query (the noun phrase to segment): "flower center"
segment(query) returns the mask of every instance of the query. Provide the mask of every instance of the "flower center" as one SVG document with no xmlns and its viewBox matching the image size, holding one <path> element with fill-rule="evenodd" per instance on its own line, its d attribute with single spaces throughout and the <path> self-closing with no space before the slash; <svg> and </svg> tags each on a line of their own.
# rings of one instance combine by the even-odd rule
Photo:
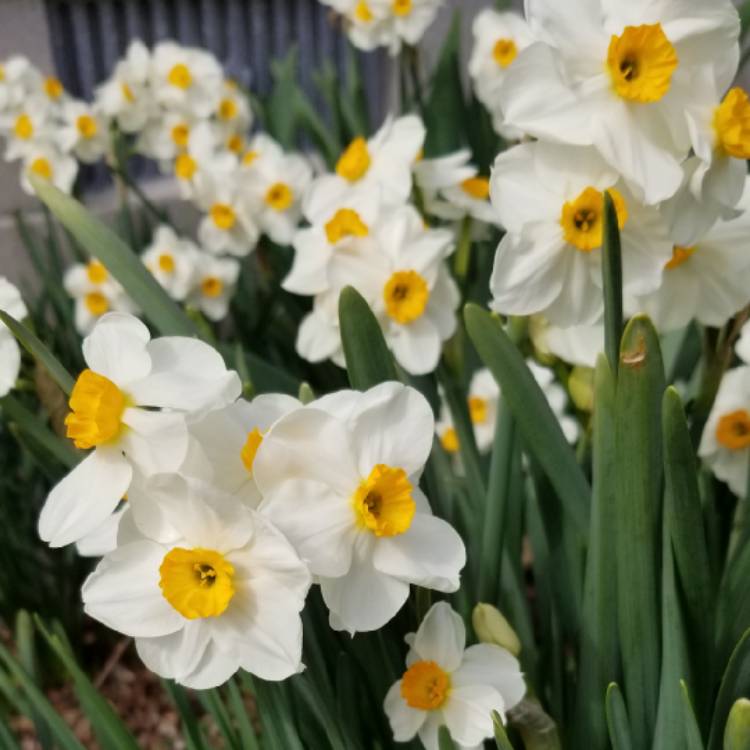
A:
<svg viewBox="0 0 750 750">
<path fill-rule="evenodd" d="M 32 121 L 28 114 L 22 113 L 16 118 L 14 126 L 14 133 L 17 138 L 23 140 L 29 140 L 34 134 L 34 126 Z"/>
<path fill-rule="evenodd" d="M 127 102 L 131 104 L 135 102 L 135 96 L 131 88 L 128 83 L 122 81 L 121 86 L 122 95 Z"/>
<path fill-rule="evenodd" d="M 255 457 L 263 439 L 263 435 L 256 427 L 248 433 L 246 441 L 241 451 L 241 459 L 248 472 L 252 474 Z"/>
<path fill-rule="evenodd" d="M 271 186 L 266 193 L 265 200 L 266 204 L 275 211 L 280 212 L 287 210 L 294 203 L 294 193 L 290 186 L 282 182 L 278 182 Z"/>
<path fill-rule="evenodd" d="M 227 97 L 227 98 L 222 99 L 219 105 L 217 113 L 219 118 L 224 121 L 231 121 L 237 116 L 238 108 L 236 101 L 232 98 Z"/>
<path fill-rule="evenodd" d="M 91 115 L 83 114 L 78 117 L 76 121 L 76 127 L 80 135 L 85 139 L 90 139 L 96 136 L 98 129 L 97 121 Z"/>
<path fill-rule="evenodd" d="M 0 82 L 4 82 L 5 80 L 5 71 L 4 66 L 0 65 Z"/>
<path fill-rule="evenodd" d="M 88 311 L 95 317 L 99 317 L 109 310 L 109 302 L 106 296 L 99 292 L 92 292 L 85 295 L 84 299 L 84 303 Z"/>
<path fill-rule="evenodd" d="M 627 26 L 621 36 L 612 35 L 608 51 L 607 64 L 615 92 L 626 100 L 642 103 L 649 103 L 661 100 L 668 92 L 671 86 L 672 78 L 679 62 L 675 49 L 663 31 L 661 23 L 651 25 Z"/>
<path fill-rule="evenodd" d="M 401 682 L 401 694 L 408 705 L 412 708 L 429 711 L 440 708 L 447 700 L 451 687 L 450 675 L 433 661 L 417 661 L 410 666 L 403 676 Z"/>
<path fill-rule="evenodd" d="M 179 154 L 175 161 L 175 173 L 178 178 L 184 180 L 191 180 L 197 170 L 197 163 L 189 154 Z"/>
<path fill-rule="evenodd" d="M 215 203 L 211 208 L 210 213 L 213 221 L 217 228 L 226 231 L 231 230 L 234 226 L 236 222 L 236 215 L 233 209 L 229 204 L 221 203 Z"/>
<path fill-rule="evenodd" d="M 518 49 L 514 40 L 507 38 L 498 39 L 493 48 L 493 58 L 497 65 L 503 68 L 509 67 L 514 61 L 518 54 Z"/>
<path fill-rule="evenodd" d="M 716 437 L 719 443 L 728 449 L 736 451 L 745 449 L 750 447 L 750 414 L 748 411 L 741 409 L 725 415 L 720 418 L 716 431 Z"/>
<path fill-rule="evenodd" d="M 353 140 L 338 160 L 336 167 L 336 172 L 342 177 L 350 182 L 355 182 L 359 180 L 366 174 L 370 167 L 371 163 L 371 158 L 366 140 L 360 136 Z"/>
<path fill-rule="evenodd" d="M 427 283 L 421 275 L 414 270 L 398 271 L 393 274 L 386 284 L 383 292 L 387 313 L 392 319 L 401 324 L 407 324 L 413 322 L 423 315 L 428 303 L 430 294 Z"/>
<path fill-rule="evenodd" d="M 179 63 L 172 67 L 168 74 L 168 80 L 169 84 L 182 89 L 185 90 L 191 87 L 193 80 L 191 72 L 187 65 Z"/>
<path fill-rule="evenodd" d="M 374 17 L 370 8 L 366 0 L 359 0 L 355 8 L 354 13 L 355 19 L 363 23 L 370 23 Z"/>
<path fill-rule="evenodd" d="M 245 142 L 241 135 L 237 134 L 233 134 L 227 139 L 226 144 L 226 148 L 233 153 L 238 154 L 244 150 L 245 146 Z"/>
<path fill-rule="evenodd" d="M 468 403 L 470 416 L 472 423 L 477 424 L 486 423 L 488 416 L 488 404 L 486 399 L 476 396 L 469 397 Z"/>
<path fill-rule="evenodd" d="M 671 259 L 665 264 L 665 269 L 672 270 L 684 264 L 695 252 L 697 248 L 694 246 L 689 247 L 679 246 L 675 246 L 673 249 L 673 254 Z"/>
<path fill-rule="evenodd" d="M 69 400 L 71 411 L 65 418 L 66 434 L 78 449 L 88 449 L 107 442 L 118 436 L 122 427 L 121 417 L 127 406 L 127 398 L 114 383 L 107 378 L 86 368 L 79 376 L 75 384 Z"/>
<path fill-rule="evenodd" d="M 718 148 L 728 155 L 745 160 L 750 158 L 750 101 L 746 92 L 739 87 L 735 87 L 729 91 L 722 103 L 715 111 L 713 124 L 717 140 Z"/>
<path fill-rule="evenodd" d="M 413 0 L 393 0 L 392 7 L 393 13 L 398 16 L 406 16 L 411 13 L 413 4 Z"/>
<path fill-rule="evenodd" d="M 456 430 L 452 427 L 448 427 L 443 432 L 440 438 L 441 445 L 444 451 L 450 454 L 454 454 L 458 452 L 460 445 Z"/>
<path fill-rule="evenodd" d="M 204 296 L 211 298 L 218 297 L 223 292 L 224 286 L 222 280 L 214 276 L 206 276 L 201 283 L 201 291 Z"/>
<path fill-rule="evenodd" d="M 242 163 L 244 166 L 248 166 L 255 162 L 259 155 L 257 151 L 253 150 L 249 150 L 242 156 Z"/>
<path fill-rule="evenodd" d="M 489 197 L 490 185 L 489 180 L 486 178 L 478 176 L 465 180 L 461 183 L 461 187 L 466 194 L 478 200 L 485 200 Z"/>
<path fill-rule="evenodd" d="M 102 284 L 108 279 L 108 273 L 104 265 L 99 260 L 92 260 L 87 264 L 86 271 L 87 277 L 90 283 L 95 284 Z"/>
<path fill-rule="evenodd" d="M 58 78 L 51 76 L 44 81 L 44 89 L 45 93 L 50 99 L 57 100 L 62 95 L 64 90 L 61 82 Z"/>
<path fill-rule="evenodd" d="M 173 273 L 175 269 L 175 263 L 173 255 L 169 253 L 161 253 L 158 258 L 158 263 L 159 269 L 165 273 Z"/>
<path fill-rule="evenodd" d="M 171 128 L 171 137 L 175 145 L 181 148 L 187 147 L 189 141 L 190 129 L 186 123 L 179 123 Z"/>
<path fill-rule="evenodd" d="M 194 619 L 219 616 L 225 612 L 235 592 L 233 583 L 234 567 L 217 551 L 200 548 L 188 549 L 178 547 L 169 551 L 165 556 L 159 569 L 160 577 L 159 584 L 164 597 L 174 609 L 187 619 Z"/>
<path fill-rule="evenodd" d="M 604 216 L 604 193 L 592 187 L 588 187 L 573 201 L 564 203 L 560 220 L 566 242 L 585 252 L 590 252 L 601 247 L 603 240 Z M 615 206 L 619 228 L 623 228 L 627 220 L 628 214 L 625 202 L 621 194 L 616 189 L 609 189 Z"/>
<path fill-rule="evenodd" d="M 363 530 L 367 530 L 379 537 L 400 535 L 409 529 L 416 510 L 416 505 L 412 496 L 412 485 L 403 469 L 390 467 L 379 463 L 373 469 L 367 479 L 362 481 L 352 497 L 352 502 L 358 527 Z"/>
<path fill-rule="evenodd" d="M 53 178 L 53 168 L 49 160 L 44 157 L 36 157 L 31 164 L 29 168 L 31 172 L 45 179 L 50 180 Z"/>
<path fill-rule="evenodd" d="M 330 244 L 335 244 L 345 238 L 350 237 L 363 237 L 368 236 L 369 232 L 368 226 L 362 221 L 358 213 L 352 209 L 342 208 L 337 211 L 333 217 L 325 225 L 325 229 L 328 240 Z"/>
</svg>

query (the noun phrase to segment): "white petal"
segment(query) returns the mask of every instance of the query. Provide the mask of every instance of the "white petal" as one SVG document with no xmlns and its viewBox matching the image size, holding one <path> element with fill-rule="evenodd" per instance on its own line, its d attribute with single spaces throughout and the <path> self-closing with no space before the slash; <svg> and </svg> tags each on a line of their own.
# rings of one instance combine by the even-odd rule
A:
<svg viewBox="0 0 750 750">
<path fill-rule="evenodd" d="M 426 314 L 407 325 L 393 325 L 387 337 L 388 341 L 399 364 L 409 373 L 415 375 L 423 375 L 434 371 L 439 361 L 442 345 L 441 338 L 437 329 Z"/>
<path fill-rule="evenodd" d="M 200 663 L 210 641 L 210 628 L 201 620 L 184 621 L 183 627 L 172 633 L 156 637 L 136 639 L 136 649 L 139 656 L 149 669 L 162 677 L 176 679 L 193 671 Z"/>
<path fill-rule="evenodd" d="M 19 347 L 14 337 L 4 328 L 0 328 L 0 397 L 5 396 L 15 385 L 20 370 L 21 360 L 21 355 Z"/>
<path fill-rule="evenodd" d="M 518 660 L 507 650 L 493 644 L 478 644 L 468 648 L 464 653 L 460 666 L 451 676 L 451 684 L 456 687 L 472 685 L 476 686 L 491 685 L 502 695 L 506 711 L 513 709 L 523 698 L 526 693 L 526 687 Z"/>
<path fill-rule="evenodd" d="M 414 584 L 445 592 L 452 592 L 458 589 L 460 582 L 460 573 L 466 562 L 466 551 L 460 536 L 447 522 L 434 516 L 417 512 L 408 531 L 402 534 L 378 539 L 375 549 L 373 563 L 378 570 Z"/>
<path fill-rule="evenodd" d="M 146 348 L 150 338 L 150 333 L 144 324 L 135 317 L 122 313 L 107 313 L 99 319 L 92 333 L 84 340 L 82 345 L 84 358 L 90 369 L 106 377 L 118 386 L 123 387 L 147 375 L 151 368 L 151 359 Z"/>
<path fill-rule="evenodd" d="M 399 680 L 391 686 L 384 700 L 384 710 L 387 716 L 396 742 L 408 742 L 415 736 L 424 723 L 428 716 L 427 712 L 410 707 L 401 695 L 401 681 Z"/>
<path fill-rule="evenodd" d="M 135 468 L 146 475 L 161 472 L 176 471 L 186 456 L 188 444 L 188 434 L 184 416 L 180 414 L 164 412 L 148 411 L 144 409 L 130 408 L 123 415 L 123 422 L 129 429 L 124 430 L 121 441 L 121 447 Z"/>
<path fill-rule="evenodd" d="M 505 716 L 505 706 L 502 696 L 495 688 L 488 686 L 464 686 L 452 688 L 448 701 L 442 709 L 444 719 L 453 740 L 463 745 L 476 745 L 493 736 L 492 710 L 496 710 L 501 716 Z"/>
<path fill-rule="evenodd" d="M 432 606 L 425 616 L 415 635 L 412 647 L 421 660 L 434 661 L 447 672 L 453 672 L 460 664 L 463 656 L 466 637 L 465 625 L 460 615 L 454 611 L 447 602 L 438 602 Z"/>
<path fill-rule="evenodd" d="M 118 449 L 98 447 L 52 489 L 40 514 L 38 528 L 40 537 L 54 547 L 64 546 L 85 536 L 99 527 L 113 512 L 130 485 L 133 469 Z"/>
<path fill-rule="evenodd" d="M 79 555 L 87 557 L 101 557 L 114 550 L 117 546 L 118 533 L 120 521 L 125 510 L 124 506 L 123 508 L 110 515 L 103 524 L 92 532 L 76 542 L 76 548 Z"/>
</svg>

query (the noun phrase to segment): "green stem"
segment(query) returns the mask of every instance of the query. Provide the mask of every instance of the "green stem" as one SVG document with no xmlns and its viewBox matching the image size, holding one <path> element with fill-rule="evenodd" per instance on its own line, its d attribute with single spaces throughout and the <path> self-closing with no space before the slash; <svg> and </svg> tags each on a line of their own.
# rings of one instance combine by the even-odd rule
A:
<svg viewBox="0 0 750 750">
<path fill-rule="evenodd" d="M 405 49 L 406 60 L 409 76 L 411 81 L 413 98 L 420 114 L 424 118 L 425 116 L 425 108 L 420 73 L 419 54 L 418 47 L 410 46 Z"/>
<path fill-rule="evenodd" d="M 140 187 L 120 165 L 114 165 L 110 164 L 109 169 L 139 200 L 151 215 L 160 223 L 171 224 L 165 211 L 156 206 Z"/>
<path fill-rule="evenodd" d="M 457 248 L 454 259 L 454 271 L 459 283 L 463 284 L 467 278 L 470 266 L 471 258 L 472 236 L 471 238 L 472 222 L 471 216 L 467 215 L 462 220 L 459 232 L 459 239 Z"/>
</svg>

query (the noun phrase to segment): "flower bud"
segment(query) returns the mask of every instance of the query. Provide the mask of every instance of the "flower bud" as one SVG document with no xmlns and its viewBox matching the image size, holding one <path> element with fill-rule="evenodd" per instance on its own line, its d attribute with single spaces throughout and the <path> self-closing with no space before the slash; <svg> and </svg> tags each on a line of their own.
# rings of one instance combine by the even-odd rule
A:
<svg viewBox="0 0 750 750">
<path fill-rule="evenodd" d="M 578 409 L 585 412 L 590 412 L 593 410 L 594 394 L 594 373 L 593 369 L 580 366 L 576 366 L 571 372 L 568 382 L 568 388 L 571 398 Z"/>
<path fill-rule="evenodd" d="M 516 657 L 521 653 L 521 643 L 516 633 L 506 619 L 497 608 L 489 604 L 479 602 L 474 609 L 472 616 L 472 621 L 475 632 L 480 642 L 493 644 L 505 648 Z"/>
<path fill-rule="evenodd" d="M 740 698 L 733 704 L 728 717 L 725 729 L 723 750 L 750 750 L 750 700 L 744 698 Z"/>
</svg>

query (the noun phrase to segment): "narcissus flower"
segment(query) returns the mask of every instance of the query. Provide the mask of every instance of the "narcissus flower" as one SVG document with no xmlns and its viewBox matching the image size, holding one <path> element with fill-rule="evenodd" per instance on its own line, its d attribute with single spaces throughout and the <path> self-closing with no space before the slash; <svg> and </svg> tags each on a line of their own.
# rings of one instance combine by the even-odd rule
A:
<svg viewBox="0 0 750 750">
<path fill-rule="evenodd" d="M 699 449 L 699 455 L 717 477 L 728 484 L 733 493 L 740 498 L 745 497 L 748 489 L 748 471 L 750 467 L 750 366 L 742 366 L 731 370 L 724 375 L 713 407 L 704 429 Z"/>
<path fill-rule="evenodd" d="M 481 452 L 488 452 L 493 444 L 495 429 L 497 421 L 500 393 L 500 389 L 491 372 L 487 368 L 483 368 L 474 373 L 469 386 L 468 401 L 469 414 L 474 430 L 477 446 Z"/>
<path fill-rule="evenodd" d="M 609 164 L 618 170 L 636 194 L 650 204 L 670 198 L 679 187 L 682 176 L 680 166 L 691 145 L 686 111 L 700 102 L 710 103 L 716 91 L 726 91 L 735 74 L 739 57 L 739 16 L 731 0 L 674 2 L 670 0 L 639 0 L 625 3 L 583 0 L 561 3 L 556 0 L 529 0 L 526 5 L 527 20 L 539 40 L 520 53 L 500 91 L 501 105 L 508 122 L 531 136 L 579 145 L 595 145 Z"/>
<path fill-rule="evenodd" d="M 31 91 L 31 84 L 34 74 L 34 70 L 26 56 L 15 55 L 0 62 L 0 115 L 15 109 L 21 106 L 24 100 Z"/>
<path fill-rule="evenodd" d="M 524 698 L 526 688 L 518 660 L 506 649 L 490 643 L 482 643 L 465 648 L 466 636 L 465 626 L 460 616 L 445 602 L 439 602 L 430 609 L 416 632 L 407 635 L 406 640 L 410 648 L 406 658 L 407 668 L 401 679 L 392 686 L 385 697 L 384 706 L 396 742 L 408 742 L 418 735 L 426 750 L 439 750 L 438 732 L 441 726 L 446 726 L 453 741 L 462 748 L 479 748 L 494 734 L 492 712 L 497 711 L 502 718 Z"/>
<path fill-rule="evenodd" d="M 15 385 L 19 373 L 21 361 L 21 354 L 17 341 L 8 328 L 0 321 L 0 397 L 5 396 Z M 19 291 L 6 277 L 0 275 L 0 309 L 19 321 L 25 318 L 28 313 Z"/>
<path fill-rule="evenodd" d="M 281 418 L 265 436 L 254 460 L 254 477 L 264 499 L 259 510 L 284 532 L 318 578 L 333 628 L 354 632 L 375 630 L 390 620 L 407 600 L 410 583 L 450 593 L 458 588 L 460 571 L 465 563 L 465 551 L 459 535 L 444 521 L 433 516 L 418 483 L 433 442 L 434 419 L 428 403 L 416 390 L 396 383 L 386 383 L 363 393 L 344 391 L 326 397 Z"/>
<path fill-rule="evenodd" d="M 302 626 L 300 614 L 312 578 L 288 541 L 266 520 L 237 500 L 195 480 L 170 475 L 153 477 L 155 502 L 161 511 L 156 523 L 140 522 L 137 526 L 129 513 L 121 520 L 117 549 L 106 556 L 84 584 L 82 592 L 85 610 L 91 617 L 135 639 L 139 656 L 154 673 L 197 689 L 217 687 L 242 668 L 266 680 L 281 680 L 301 670 Z M 146 503 L 150 489 L 148 483 L 143 490 Z"/>
<path fill-rule="evenodd" d="M 0 117 L 0 131 L 6 139 L 5 159 L 9 161 L 24 158 L 30 150 L 37 148 L 42 144 L 49 144 L 53 138 L 54 130 L 54 125 L 51 118 L 51 108 L 48 101 L 39 96 L 32 96 L 23 102 L 21 107 Z"/>
<path fill-rule="evenodd" d="M 226 317 L 231 299 L 240 273 L 240 266 L 237 260 L 230 258 L 220 258 L 204 252 L 200 252 L 196 260 L 196 269 L 193 287 L 187 298 L 187 303 L 197 308 L 208 318 L 213 321 L 218 321 Z"/>
<path fill-rule="evenodd" d="M 665 223 L 657 210 L 640 204 L 594 149 L 539 143 L 518 145 L 501 154 L 495 162 L 490 195 L 501 223 L 508 231 L 498 248 L 490 284 L 493 297 L 492 308 L 504 314 L 523 315 L 542 313 L 553 324 L 566 327 L 597 322 L 603 311 L 603 297 L 601 291 L 601 251 L 604 223 L 604 191 L 610 191 L 614 201 L 622 240 L 623 284 L 626 295 L 645 294 L 659 287 L 664 266 L 672 258 L 672 245 Z"/>
<path fill-rule="evenodd" d="M 61 149 L 67 153 L 73 153 L 80 160 L 86 163 L 92 163 L 100 159 L 105 153 L 110 142 L 110 138 L 107 121 L 91 107 L 82 102 L 71 100 L 63 104 L 61 108 L 61 124 L 59 130 L 55 134 Z"/>
<path fill-rule="evenodd" d="M 706 326 L 719 327 L 747 304 L 750 298 L 750 256 L 747 251 L 747 239 L 750 232 L 750 181 L 747 185 L 740 207 L 740 216 L 729 221 L 719 221 L 689 246 L 674 245 L 672 256 L 665 266 L 661 287 L 647 296 L 638 297 L 628 305 L 633 311 L 640 310 L 647 312 L 660 330 L 676 330 L 695 320 Z"/>
<path fill-rule="evenodd" d="M 520 132 L 506 125 L 500 98 L 500 88 L 519 54 L 535 40 L 525 20 L 514 12 L 499 12 L 488 8 L 483 10 L 475 17 L 472 28 L 473 32 L 474 44 L 469 62 L 469 70 L 477 97 L 492 115 L 494 129 L 505 138 L 516 138 L 520 136 Z"/>
<path fill-rule="evenodd" d="M 57 188 L 65 193 L 70 193 L 78 173 L 78 164 L 74 158 L 68 154 L 62 152 L 58 147 L 48 142 L 39 142 L 30 145 L 24 153 L 20 176 L 20 183 L 23 191 L 33 196 L 36 192 L 28 179 L 32 176 L 38 179 L 49 181 Z"/>
<path fill-rule="evenodd" d="M 134 468 L 145 474 L 176 470 L 186 455 L 188 437 L 184 412 L 198 413 L 225 405 L 236 399 L 241 387 L 237 374 L 227 370 L 220 355 L 209 346 L 197 340 L 179 337 L 164 337 L 152 340 L 145 325 L 132 316 L 111 312 L 101 319 L 83 343 L 83 352 L 87 367 L 79 376 L 70 395 L 70 412 L 65 421 L 67 435 L 78 449 L 91 451 L 50 493 L 40 515 L 39 530 L 41 538 L 55 548 L 74 542 L 100 526 L 113 511 L 130 486 Z"/>
<path fill-rule="evenodd" d="M 161 225 L 156 229 L 151 243 L 144 251 L 141 257 L 143 262 L 159 283 L 174 300 L 182 301 L 194 287 L 196 271 L 197 256 L 200 251 L 194 243 L 178 236 L 174 230 L 168 225 Z"/>
</svg>

